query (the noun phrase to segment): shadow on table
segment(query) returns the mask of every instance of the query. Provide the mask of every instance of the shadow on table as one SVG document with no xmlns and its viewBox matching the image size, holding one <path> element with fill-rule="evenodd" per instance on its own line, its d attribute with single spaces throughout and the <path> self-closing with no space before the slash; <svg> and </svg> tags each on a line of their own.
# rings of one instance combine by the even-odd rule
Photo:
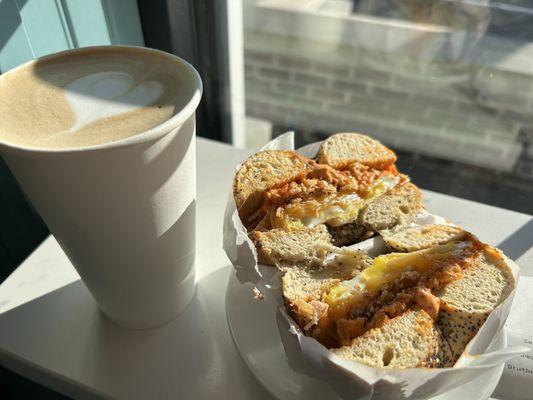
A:
<svg viewBox="0 0 533 400">
<path fill-rule="evenodd" d="M 92 392 L 89 388 L 77 389 L 71 384 L 65 385 L 62 374 L 73 378 L 83 377 L 84 384 L 98 389 L 93 394 L 100 397 L 103 393 L 120 399 L 179 397 L 186 392 L 192 398 L 213 398 L 220 395 L 221 388 L 236 385 L 250 385 L 248 392 L 255 398 L 270 398 L 256 382 L 235 351 L 227 330 L 224 301 L 228 271 L 227 267 L 215 271 L 200 281 L 195 296 L 185 311 L 172 321 L 157 328 L 145 330 L 126 330 L 114 324 L 100 312 L 82 281 L 74 282 L 6 312 L 0 316 L 0 340 L 7 352 L 11 350 L 23 359 L 28 358 L 54 372 L 45 375 L 38 368 L 6 363 L 7 367 L 68 396 L 79 397 L 78 393 Z M 227 361 L 230 357 L 237 358 L 237 370 L 225 371 Z M 233 381 L 227 382 L 228 376 Z"/>
<path fill-rule="evenodd" d="M 514 260 L 518 259 L 530 249 L 533 247 L 533 218 L 526 223 L 513 233 L 500 243 L 497 247 L 501 249 L 507 256 Z"/>
</svg>

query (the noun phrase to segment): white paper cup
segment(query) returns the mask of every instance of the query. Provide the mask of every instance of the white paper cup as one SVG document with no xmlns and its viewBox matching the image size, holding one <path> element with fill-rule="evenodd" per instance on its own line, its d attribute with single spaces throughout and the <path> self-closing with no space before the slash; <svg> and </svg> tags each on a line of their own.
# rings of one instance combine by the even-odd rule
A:
<svg viewBox="0 0 533 400">
<path fill-rule="evenodd" d="M 0 152 L 24 191 L 55 237 L 105 314 L 119 325 L 131 328 L 147 328 L 161 324 L 171 319 L 183 310 L 193 296 L 195 288 L 195 233 L 196 184 L 195 145 L 195 111 L 201 98 L 202 84 L 199 75 L 191 65 L 176 56 L 150 49 L 133 48 L 146 54 L 162 54 L 173 61 L 183 79 L 181 91 L 185 106 L 169 120 L 150 130 L 119 141 L 77 149 L 52 150 L 27 148 L 0 142 Z"/>
</svg>

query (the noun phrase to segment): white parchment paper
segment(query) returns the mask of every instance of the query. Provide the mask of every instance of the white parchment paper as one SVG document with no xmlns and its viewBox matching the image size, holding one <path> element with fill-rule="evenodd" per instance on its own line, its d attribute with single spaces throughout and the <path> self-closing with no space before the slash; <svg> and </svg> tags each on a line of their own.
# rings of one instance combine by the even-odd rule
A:
<svg viewBox="0 0 533 400">
<path fill-rule="evenodd" d="M 390 370 L 371 367 L 336 356 L 314 339 L 304 335 L 298 326 L 287 313 L 283 304 L 281 288 L 281 274 L 275 267 L 258 264 L 256 251 L 238 215 L 231 190 L 225 212 L 223 246 L 236 271 L 239 282 L 251 282 L 259 289 L 267 301 L 278 306 L 277 323 L 289 364 L 295 370 L 327 382 L 340 397 L 346 399 L 418 399 L 432 397 L 469 382 L 482 375 L 500 368 L 505 361 L 529 351 L 527 347 L 517 345 L 496 348 L 493 344 L 495 338 L 502 328 L 509 313 L 515 291 L 500 306 L 493 311 L 453 368 L 439 369 L 420 368 L 401 370 Z M 294 137 L 291 131 L 269 142 L 262 150 L 271 149 L 294 150 Z M 380 238 L 373 238 L 351 247 L 365 249 L 372 255 L 380 254 L 385 248 Z M 414 221 L 422 225 L 430 223 L 449 223 L 439 216 L 423 213 Z M 301 154 L 311 158 L 315 156 L 320 143 L 316 143 L 297 150 Z M 512 261 L 507 259 L 517 283 L 519 275 L 519 267 Z M 484 392 L 481 385 L 479 391 Z"/>
<path fill-rule="evenodd" d="M 533 303 L 533 277 L 527 276 L 523 276 L 519 281 L 513 305 L 506 323 L 507 339 L 509 345 L 522 345 L 528 347 L 533 351 L 533 312 L 530 310 Z M 493 395 L 494 398 L 509 400 L 525 400 L 533 397 L 531 390 L 533 387 L 533 353 L 531 352 L 519 356 L 507 361 L 505 365 L 501 379 Z"/>
</svg>

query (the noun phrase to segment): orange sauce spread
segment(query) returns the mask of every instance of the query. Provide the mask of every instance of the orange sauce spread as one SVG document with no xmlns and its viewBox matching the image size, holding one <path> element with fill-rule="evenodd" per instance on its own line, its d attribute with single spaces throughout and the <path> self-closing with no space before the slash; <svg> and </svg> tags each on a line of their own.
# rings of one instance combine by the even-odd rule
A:
<svg viewBox="0 0 533 400">
<path fill-rule="evenodd" d="M 399 175 L 399 173 L 394 165 L 394 163 L 385 169 L 374 169 L 359 163 L 353 163 L 342 170 L 343 173 L 353 178 L 354 182 L 350 184 L 355 185 L 354 189 L 360 194 L 364 194 L 364 190 L 370 186 L 376 180 L 380 177 L 386 174 L 395 176 Z"/>
<path fill-rule="evenodd" d="M 321 201 L 329 195 L 341 195 L 354 193 L 363 198 L 368 197 L 373 183 L 382 176 L 400 176 L 400 181 L 405 181 L 408 177 L 399 173 L 393 164 L 382 170 L 368 167 L 362 164 L 354 163 L 341 170 L 337 170 L 326 164 L 319 164 L 309 159 L 309 169 L 291 180 L 282 182 L 264 192 L 260 211 L 262 215 L 275 213 L 278 207 L 295 202 L 301 202 L 307 199 Z"/>
<path fill-rule="evenodd" d="M 383 285 L 372 290 L 366 291 L 350 304 L 350 298 L 338 304 L 330 304 L 328 311 L 318 322 L 310 334 L 329 348 L 350 344 L 352 340 L 370 329 L 381 326 L 387 321 L 411 309 L 421 309 L 427 312 L 429 316 L 436 320 L 440 307 L 440 301 L 434 294 L 450 283 L 462 277 L 464 270 L 470 267 L 477 256 L 482 251 L 490 257 L 501 259 L 502 255 L 498 250 L 486 244 L 482 243 L 474 236 L 468 233 L 461 242 L 469 242 L 468 246 L 435 255 L 428 253 L 426 258 L 431 267 L 404 271 Z"/>
</svg>

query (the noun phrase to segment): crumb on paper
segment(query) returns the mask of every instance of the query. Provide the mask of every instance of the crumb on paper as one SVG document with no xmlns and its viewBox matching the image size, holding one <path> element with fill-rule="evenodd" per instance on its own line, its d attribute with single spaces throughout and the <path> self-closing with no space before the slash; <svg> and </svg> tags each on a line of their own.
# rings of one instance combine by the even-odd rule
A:
<svg viewBox="0 0 533 400">
<path fill-rule="evenodd" d="M 252 290 L 252 292 L 254 299 L 258 300 L 262 300 L 264 299 L 264 295 L 261 292 L 257 287 L 254 287 Z"/>
</svg>

